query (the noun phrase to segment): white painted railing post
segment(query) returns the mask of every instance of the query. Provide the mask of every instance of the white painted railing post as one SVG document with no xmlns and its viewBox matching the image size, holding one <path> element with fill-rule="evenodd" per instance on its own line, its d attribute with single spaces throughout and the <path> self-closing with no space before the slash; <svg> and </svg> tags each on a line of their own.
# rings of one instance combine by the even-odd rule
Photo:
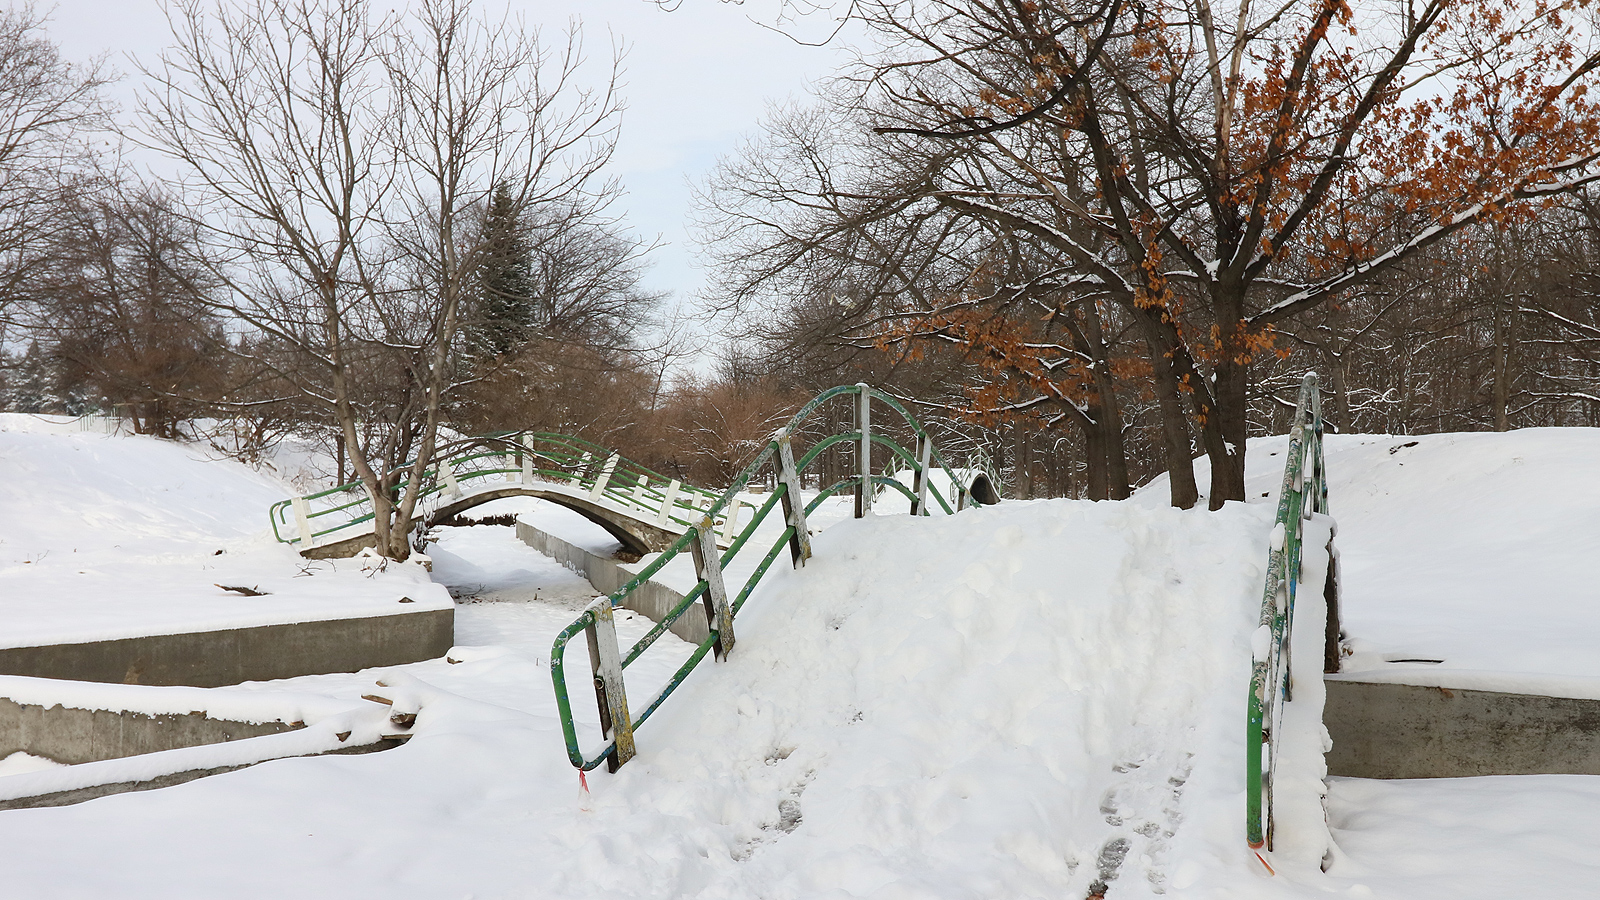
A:
<svg viewBox="0 0 1600 900">
<path fill-rule="evenodd" d="M 635 486 L 632 495 L 635 504 L 641 508 L 645 508 L 648 501 L 647 494 L 650 481 L 647 475 L 639 474 L 637 478 Z"/>
<path fill-rule="evenodd" d="M 674 507 L 677 495 L 681 487 L 681 482 L 673 479 L 669 483 L 663 498 L 661 507 L 657 516 L 657 524 L 665 526 Z"/>
<path fill-rule="evenodd" d="M 524 484 L 531 483 L 534 479 L 534 463 L 533 440 L 532 435 L 522 435 L 521 443 L 524 449 L 522 456 L 521 476 Z"/>
<path fill-rule="evenodd" d="M 720 554 L 715 535 L 712 519 L 706 515 L 696 527 L 697 534 L 691 545 L 697 576 L 708 584 L 704 596 L 704 602 L 710 628 L 718 633 L 718 641 L 714 649 L 718 659 L 726 659 L 734 645 L 733 620 L 721 569 Z"/>
<path fill-rule="evenodd" d="M 589 453 L 583 452 L 576 464 L 576 470 L 569 480 L 569 484 L 574 485 L 580 485 L 584 474 L 588 466 L 591 457 Z"/>
<path fill-rule="evenodd" d="M 626 697 L 620 651 L 615 628 L 613 608 L 609 597 L 600 597 L 589 606 L 595 622 L 585 630 L 587 639 L 593 679 L 603 734 L 615 742 L 615 751 L 608 759 L 608 770 L 614 772 L 636 754 L 631 720 Z"/>
<path fill-rule="evenodd" d="M 927 504 L 928 476 L 932 445 L 931 437 L 925 433 L 917 436 L 917 467 L 914 478 L 914 492 L 916 496 L 911 509 L 911 516 L 929 515 Z"/>
<path fill-rule="evenodd" d="M 743 504 L 737 500 L 734 500 L 727 511 L 725 511 L 722 533 L 722 541 L 731 542 L 736 534 Z"/>
<path fill-rule="evenodd" d="M 315 539 L 309 521 L 309 505 L 304 497 L 295 497 L 291 502 L 298 532 L 297 543 L 302 550 L 311 548 L 315 546 Z"/>
<path fill-rule="evenodd" d="M 790 436 L 786 429 L 780 429 L 776 436 L 778 447 L 778 479 L 785 491 L 782 501 L 786 524 L 795 530 L 789 542 L 793 565 L 797 568 L 803 567 L 812 554 L 805 515 L 805 502 L 801 492 L 801 485 L 793 455 Z"/>
<path fill-rule="evenodd" d="M 870 387 L 864 383 L 858 383 L 859 392 L 857 418 L 860 428 L 860 447 L 858 453 L 858 463 L 860 482 L 857 488 L 855 508 L 855 517 L 860 518 L 871 512 L 873 501 L 873 488 L 871 468 L 870 413 Z"/>
<path fill-rule="evenodd" d="M 463 494 L 454 475 L 453 470 L 448 461 L 441 459 L 438 464 L 438 476 L 444 483 L 451 497 L 458 498 Z"/>
<path fill-rule="evenodd" d="M 604 493 L 618 463 L 619 455 L 614 453 L 608 457 L 589 494 L 590 499 L 599 500 Z"/>
</svg>

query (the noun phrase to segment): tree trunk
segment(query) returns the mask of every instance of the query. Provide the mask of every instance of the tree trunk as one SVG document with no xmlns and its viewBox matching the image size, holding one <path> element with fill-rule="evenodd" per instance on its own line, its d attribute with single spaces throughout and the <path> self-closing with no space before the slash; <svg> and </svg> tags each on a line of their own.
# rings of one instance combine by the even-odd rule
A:
<svg viewBox="0 0 1600 900">
<path fill-rule="evenodd" d="M 1139 320 L 1144 327 L 1147 347 L 1152 364 L 1154 385 L 1159 407 L 1172 506 L 1182 509 L 1192 508 L 1198 499 L 1198 490 L 1193 471 L 1191 437 L 1181 395 L 1181 389 L 1174 371 L 1172 348 L 1163 338 L 1159 326 L 1150 312 L 1139 310 Z"/>
<path fill-rule="evenodd" d="M 1121 424 L 1121 415 L 1099 314 L 1094 301 L 1088 300 L 1079 306 L 1083 324 L 1082 341 L 1093 362 L 1092 370 L 1095 382 L 1094 400 L 1090 405 L 1090 414 L 1094 421 L 1094 442 L 1101 446 L 1098 454 L 1091 452 L 1090 459 L 1104 460 L 1103 493 L 1095 493 L 1091 482 L 1091 499 L 1125 499 L 1131 495 L 1131 490 Z"/>
</svg>

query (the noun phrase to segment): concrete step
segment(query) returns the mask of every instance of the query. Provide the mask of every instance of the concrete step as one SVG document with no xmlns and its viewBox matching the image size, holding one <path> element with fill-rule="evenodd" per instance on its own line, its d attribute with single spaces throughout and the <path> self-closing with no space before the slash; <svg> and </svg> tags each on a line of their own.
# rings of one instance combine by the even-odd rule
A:
<svg viewBox="0 0 1600 900">
<path fill-rule="evenodd" d="M 1328 675 L 1324 721 L 1334 744 L 1327 756 L 1329 775 L 1387 779 L 1529 774 L 1600 774 L 1600 700 L 1362 680 L 1357 675 Z"/>
<path fill-rule="evenodd" d="M 108 683 L 211 687 L 316 674 L 357 671 L 372 667 L 404 664 L 443 656 L 453 644 L 454 607 L 376 616 L 345 618 L 109 640 L 0 649 L 0 674 Z"/>
</svg>

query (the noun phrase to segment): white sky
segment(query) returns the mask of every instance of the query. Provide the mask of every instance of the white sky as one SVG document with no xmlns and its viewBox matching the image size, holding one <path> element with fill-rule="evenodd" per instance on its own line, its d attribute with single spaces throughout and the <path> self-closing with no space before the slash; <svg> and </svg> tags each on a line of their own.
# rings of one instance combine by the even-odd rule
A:
<svg viewBox="0 0 1600 900">
<path fill-rule="evenodd" d="M 740 4 L 708 0 L 685 0 L 670 13 L 649 0 L 489 0 L 478 7 L 496 19 L 507 7 L 527 23 L 558 34 L 572 16 L 582 20 L 591 60 L 604 62 L 613 34 L 627 47 L 623 92 L 627 107 L 613 171 L 628 191 L 621 204 L 629 224 L 640 236 L 661 238 L 665 245 L 654 253 L 646 287 L 671 292 L 679 303 L 691 298 L 704 282 L 686 229 L 691 182 L 702 180 L 719 157 L 735 150 L 742 135 L 752 134 L 768 103 L 804 94 L 808 84 L 829 71 L 840 58 L 837 50 L 802 46 L 757 24 L 777 21 L 783 0 L 748 0 Z M 131 57 L 152 62 L 170 38 L 161 0 L 58 0 L 48 32 L 68 57 L 80 61 L 105 52 L 126 79 L 112 94 L 126 107 L 131 107 L 138 74 Z M 803 23 L 809 34 L 826 34 L 825 20 Z"/>
</svg>

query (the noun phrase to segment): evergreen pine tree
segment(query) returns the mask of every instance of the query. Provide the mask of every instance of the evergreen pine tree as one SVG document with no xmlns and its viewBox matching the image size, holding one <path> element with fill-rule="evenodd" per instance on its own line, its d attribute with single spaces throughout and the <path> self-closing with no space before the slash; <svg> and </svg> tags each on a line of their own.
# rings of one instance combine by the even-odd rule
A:
<svg viewBox="0 0 1600 900">
<path fill-rule="evenodd" d="M 528 338 L 534 322 L 534 291 L 531 254 L 526 226 L 509 187 L 504 182 L 496 184 L 485 215 L 486 251 L 479 268 L 476 313 L 471 331 L 475 352 L 485 356 L 500 356 L 516 348 Z"/>
</svg>

